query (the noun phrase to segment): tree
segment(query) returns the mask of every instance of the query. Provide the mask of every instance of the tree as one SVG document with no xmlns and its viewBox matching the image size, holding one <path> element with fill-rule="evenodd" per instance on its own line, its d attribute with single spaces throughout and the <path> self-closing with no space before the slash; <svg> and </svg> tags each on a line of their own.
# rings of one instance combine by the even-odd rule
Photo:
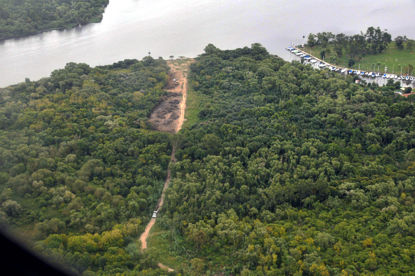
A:
<svg viewBox="0 0 415 276">
<path fill-rule="evenodd" d="M 406 48 L 409 50 L 412 50 L 414 45 L 414 41 L 410 39 L 408 39 L 406 44 Z"/>
<path fill-rule="evenodd" d="M 403 68 L 403 73 L 406 74 L 411 75 L 413 73 L 414 67 L 412 64 L 409 64 Z"/>
<path fill-rule="evenodd" d="M 317 41 L 316 40 L 316 36 L 314 34 L 310 33 L 308 36 L 307 44 L 309 47 L 313 47 L 315 46 Z"/>
<path fill-rule="evenodd" d="M 397 36 L 394 40 L 396 45 L 399 50 L 401 50 L 404 48 L 404 44 L 403 46 L 405 39 L 404 41 L 404 37 L 400 36 Z"/>
<path fill-rule="evenodd" d="M 343 54 L 343 49 L 344 45 L 340 44 L 337 44 L 337 42 L 334 46 L 334 50 L 338 57 L 341 57 Z"/>
<path fill-rule="evenodd" d="M 406 87 L 404 91 L 405 94 L 411 93 L 412 91 L 412 87 Z"/>
<path fill-rule="evenodd" d="M 204 48 L 204 52 L 207 54 L 214 54 L 219 52 L 219 49 L 217 47 L 210 43 L 211 44 L 209 44 Z"/>
<path fill-rule="evenodd" d="M 16 217 L 21 213 L 22 209 L 20 205 L 20 204 L 13 200 L 10 200 L 10 199 L 3 202 L 2 207 L 8 216 L 12 217 Z"/>
</svg>

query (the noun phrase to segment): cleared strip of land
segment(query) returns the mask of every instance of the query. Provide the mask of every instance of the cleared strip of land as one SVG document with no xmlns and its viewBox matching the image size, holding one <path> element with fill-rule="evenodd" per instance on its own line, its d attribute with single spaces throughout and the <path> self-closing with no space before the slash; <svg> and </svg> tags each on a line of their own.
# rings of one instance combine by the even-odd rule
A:
<svg viewBox="0 0 415 276">
<path fill-rule="evenodd" d="M 180 60 L 176 61 L 170 61 L 169 64 L 171 71 L 169 78 L 169 82 L 167 91 L 170 93 L 164 100 L 153 112 L 150 117 L 150 122 L 156 130 L 173 133 L 179 132 L 183 125 L 186 106 L 187 92 L 187 74 L 189 66 L 193 61 L 192 58 L 184 61 Z M 151 218 L 144 231 L 139 239 L 141 243 L 141 249 L 143 250 L 147 249 L 147 240 L 151 230 L 155 223 L 157 218 Z M 167 176 L 163 188 L 162 193 L 155 210 L 159 211 L 164 204 L 165 194 L 170 182 L 171 176 L 170 167 L 167 172 Z M 175 271 L 171 268 L 166 266 L 161 263 L 157 263 L 159 267 L 170 272 Z M 170 163 L 175 162 L 175 146 L 173 146 Z"/>
</svg>

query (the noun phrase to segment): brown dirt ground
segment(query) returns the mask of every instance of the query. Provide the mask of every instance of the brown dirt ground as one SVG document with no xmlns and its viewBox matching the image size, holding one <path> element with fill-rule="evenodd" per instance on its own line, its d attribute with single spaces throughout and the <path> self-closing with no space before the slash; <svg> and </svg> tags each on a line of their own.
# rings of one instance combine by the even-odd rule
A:
<svg viewBox="0 0 415 276">
<path fill-rule="evenodd" d="M 169 77 L 169 82 L 167 86 L 167 92 L 170 92 L 154 110 L 151 115 L 149 121 L 153 127 L 157 130 L 165 132 L 176 133 L 180 130 L 184 120 L 184 115 L 186 106 L 187 88 L 187 73 L 189 65 L 193 60 L 190 59 L 183 62 L 177 61 L 169 61 L 168 64 L 171 70 Z"/>
</svg>

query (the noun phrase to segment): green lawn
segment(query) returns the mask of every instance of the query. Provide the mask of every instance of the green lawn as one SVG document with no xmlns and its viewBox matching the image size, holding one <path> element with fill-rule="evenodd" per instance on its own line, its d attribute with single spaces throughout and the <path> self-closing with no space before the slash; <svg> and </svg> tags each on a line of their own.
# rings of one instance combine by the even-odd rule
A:
<svg viewBox="0 0 415 276">
<path fill-rule="evenodd" d="M 402 73 L 405 74 L 405 68 L 407 74 L 408 63 L 415 67 L 415 47 L 410 50 L 406 49 L 401 50 L 397 49 L 396 45 L 393 41 L 389 46 L 383 53 L 375 55 L 370 55 L 364 56 L 361 60 L 357 61 L 353 68 L 358 69 L 360 64 L 360 70 L 371 71 L 377 71 L 379 67 L 380 72 L 384 72 L 386 65 L 388 73 L 396 73 L 400 74 L 402 69 Z M 348 62 L 349 58 L 345 55 L 339 58 L 339 56 L 334 62 L 332 59 L 334 52 L 332 49 L 330 54 L 327 54 L 326 61 L 336 64 L 341 66 L 348 67 Z M 320 56 L 321 48 L 315 47 L 311 49 L 306 47 L 306 51 L 319 58 Z"/>
</svg>

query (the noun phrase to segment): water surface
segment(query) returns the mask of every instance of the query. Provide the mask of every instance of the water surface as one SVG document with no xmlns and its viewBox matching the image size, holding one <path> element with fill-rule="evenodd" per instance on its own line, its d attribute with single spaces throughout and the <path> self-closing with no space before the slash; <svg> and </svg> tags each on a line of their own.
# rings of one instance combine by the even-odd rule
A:
<svg viewBox="0 0 415 276">
<path fill-rule="evenodd" d="M 283 49 L 289 44 L 306 42 L 302 37 L 311 32 L 331 31 L 335 33 L 342 32 L 350 34 L 364 30 L 370 26 L 378 26 L 389 31 L 394 36 L 404 34 L 415 39 L 415 20 L 410 20 L 415 10 L 415 0 L 402 0 L 392 1 L 388 0 L 368 1 L 346 0 L 315 1 L 303 0 L 289 1 L 279 0 L 124 0 L 110 0 L 102 22 L 67 31 L 53 31 L 22 39 L 6 41 L 0 45 L 0 87 L 23 81 L 27 77 L 34 80 L 47 76 L 55 69 L 64 67 L 67 62 L 84 62 L 93 66 L 108 64 L 127 58 L 141 58 L 150 52 L 153 57 L 185 56 L 194 57 L 203 52 L 204 47 L 210 42 L 221 48 L 226 49 L 247 46 L 255 42 L 263 44 L 271 52 L 289 60 L 291 55 Z"/>
</svg>

